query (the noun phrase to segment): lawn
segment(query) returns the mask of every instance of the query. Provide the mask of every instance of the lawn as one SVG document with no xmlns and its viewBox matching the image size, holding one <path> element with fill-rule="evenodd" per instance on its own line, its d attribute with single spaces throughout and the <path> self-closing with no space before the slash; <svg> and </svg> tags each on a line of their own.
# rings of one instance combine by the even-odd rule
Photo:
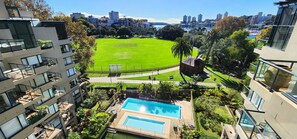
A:
<svg viewBox="0 0 297 139">
<path fill-rule="evenodd" d="M 161 40 L 154 38 L 139 38 L 123 39 L 106 38 L 102 39 L 97 39 L 96 41 L 97 45 L 97 49 L 93 58 L 95 63 L 94 66 L 89 68 L 89 71 L 109 71 L 109 64 L 121 64 L 122 67 L 122 71 L 127 70 L 135 70 L 152 69 L 163 68 L 173 66 L 179 63 L 177 58 L 174 58 L 171 52 L 171 47 L 175 44 L 173 41 Z M 194 55 L 196 56 L 197 52 L 195 51 Z"/>
<path fill-rule="evenodd" d="M 179 70 L 174 71 L 170 72 L 169 72 L 157 75 L 152 76 L 155 77 L 156 80 L 161 81 L 181 81 L 183 80 L 179 73 Z M 143 77 L 127 78 L 124 79 L 131 80 L 149 80 L 148 76 L 143 76 Z M 185 79 L 189 81 L 191 80 L 191 78 L 187 76 L 184 75 Z M 169 76 L 173 76 L 173 79 L 169 79 Z"/>
</svg>

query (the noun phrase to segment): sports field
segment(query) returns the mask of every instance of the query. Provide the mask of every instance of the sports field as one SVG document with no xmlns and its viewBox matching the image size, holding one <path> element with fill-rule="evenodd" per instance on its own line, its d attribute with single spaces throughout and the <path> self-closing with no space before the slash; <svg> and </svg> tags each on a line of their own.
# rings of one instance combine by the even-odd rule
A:
<svg viewBox="0 0 297 139">
<path fill-rule="evenodd" d="M 109 71 L 109 64 L 122 64 L 122 70 L 135 70 L 154 69 L 167 67 L 177 65 L 179 62 L 177 58 L 174 58 L 171 52 L 171 48 L 175 43 L 171 41 L 161 40 L 153 38 L 139 38 L 123 39 L 106 38 L 102 39 L 96 39 L 97 45 L 97 49 L 93 58 L 95 62 L 94 67 L 90 67 L 88 71 Z M 196 56 L 196 52 L 194 55 Z"/>
</svg>

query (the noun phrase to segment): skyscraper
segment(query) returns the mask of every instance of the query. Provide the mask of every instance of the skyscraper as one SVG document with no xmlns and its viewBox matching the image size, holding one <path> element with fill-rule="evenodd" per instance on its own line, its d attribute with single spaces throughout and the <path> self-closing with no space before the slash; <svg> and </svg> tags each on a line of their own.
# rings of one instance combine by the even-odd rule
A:
<svg viewBox="0 0 297 139">
<path fill-rule="evenodd" d="M 181 22 L 186 23 L 187 21 L 187 15 L 184 15 L 183 17 L 183 21 Z"/>
<path fill-rule="evenodd" d="M 196 17 L 192 17 L 192 22 L 196 22 Z"/>
<path fill-rule="evenodd" d="M 224 13 L 224 17 L 223 18 L 229 17 L 228 16 L 228 12 L 227 11 Z"/>
<path fill-rule="evenodd" d="M 222 14 L 218 13 L 220 14 L 217 14 L 217 18 L 216 19 L 217 21 L 221 19 L 222 19 Z"/>
<path fill-rule="evenodd" d="M 198 16 L 198 22 L 202 22 L 202 18 L 203 16 L 204 15 L 200 14 Z"/>
<path fill-rule="evenodd" d="M 188 16 L 188 23 L 192 22 L 191 21 L 191 16 Z"/>
<path fill-rule="evenodd" d="M 112 19 L 112 22 L 117 22 L 119 19 L 119 12 L 114 11 L 110 11 L 112 12 L 109 12 L 109 17 L 111 21 Z"/>
</svg>

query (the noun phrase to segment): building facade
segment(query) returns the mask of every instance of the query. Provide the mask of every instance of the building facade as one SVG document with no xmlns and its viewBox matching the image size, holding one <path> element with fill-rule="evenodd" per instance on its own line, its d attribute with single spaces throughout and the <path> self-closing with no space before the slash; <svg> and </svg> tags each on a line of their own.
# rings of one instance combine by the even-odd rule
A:
<svg viewBox="0 0 297 139">
<path fill-rule="evenodd" d="M 85 15 L 81 13 L 74 13 L 70 14 L 70 17 L 75 19 L 84 18 L 85 18 Z"/>
<path fill-rule="evenodd" d="M 271 139 L 296 139 L 297 135 L 297 119 L 296 121 L 297 113 L 297 86 L 296 82 L 297 76 L 297 57 L 296 53 L 297 35 L 297 26 L 296 22 L 297 10 L 297 5 L 296 1 L 288 1 L 290 0 L 276 3 L 279 7 L 270 37 L 266 46 L 261 49 L 255 49 L 254 52 L 260 55 L 260 59 L 254 72 L 248 72 L 248 76 L 250 76 L 251 80 L 248 87 L 246 87 L 242 94 L 245 99 L 243 108 L 240 114 L 240 119 L 235 127 L 236 135 L 234 136 L 226 136 L 223 138 L 229 138 L 252 139 L 256 138 L 260 139 L 264 138 Z M 225 129 L 224 134 L 226 135 L 230 133 L 226 127 Z"/>
<path fill-rule="evenodd" d="M 86 94 L 85 91 L 81 91 L 80 86 L 82 85 L 78 79 L 78 74 L 74 68 L 75 64 L 72 57 L 76 53 L 72 49 L 70 44 L 72 40 L 67 34 L 64 22 L 41 22 L 34 26 L 32 20 L 39 21 L 33 18 L 32 12 L 26 11 L 21 11 L 16 7 L 13 6 L 5 7 L 3 0 L 0 0 L 0 89 L 0 139 L 30 139 L 65 138 L 71 126 L 77 123 L 77 119 L 75 115 L 75 109 L 82 100 Z"/>
<path fill-rule="evenodd" d="M 201 14 L 199 14 L 198 17 L 198 21 L 199 23 L 202 22 L 203 15 Z"/>
<path fill-rule="evenodd" d="M 109 12 L 109 19 L 112 20 L 113 24 L 115 22 L 118 22 L 119 18 L 119 12 L 114 11 L 110 11 L 112 12 Z"/>
</svg>

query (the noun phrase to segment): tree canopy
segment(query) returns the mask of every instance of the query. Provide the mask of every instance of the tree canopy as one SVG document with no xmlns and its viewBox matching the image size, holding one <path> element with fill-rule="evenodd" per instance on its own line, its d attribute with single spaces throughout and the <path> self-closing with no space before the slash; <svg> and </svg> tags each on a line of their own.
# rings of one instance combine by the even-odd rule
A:
<svg viewBox="0 0 297 139">
<path fill-rule="evenodd" d="M 79 64 L 79 69 L 81 73 L 85 73 L 85 72 L 90 65 L 91 67 L 94 63 L 92 59 L 91 58 L 93 55 L 96 48 L 95 37 L 86 35 L 88 34 L 86 28 L 82 22 L 81 21 L 77 22 L 73 22 L 71 18 L 71 17 L 60 14 L 62 15 L 56 16 L 53 19 L 56 21 L 64 21 L 66 25 L 66 30 L 68 35 L 74 39 L 72 47 L 76 50 L 76 52 L 75 59 L 79 59 L 78 66 Z"/>
<path fill-rule="evenodd" d="M 256 36 L 256 40 L 262 39 L 266 39 L 269 38 L 270 35 L 272 30 L 272 26 L 269 27 L 261 30 L 260 29 L 260 33 Z"/>
<path fill-rule="evenodd" d="M 117 32 L 117 36 L 121 36 L 119 37 L 122 38 L 132 37 L 132 33 L 130 29 L 128 27 L 122 26 L 122 28 L 121 26 Z"/>
<path fill-rule="evenodd" d="M 43 0 L 10 0 L 6 0 L 4 1 L 6 6 L 16 6 L 20 9 L 23 10 L 27 10 L 27 9 L 33 12 L 33 16 L 37 18 L 42 21 L 43 20 L 47 20 L 52 17 L 53 13 L 54 13 L 50 6 Z"/>
<path fill-rule="evenodd" d="M 241 18 L 230 16 L 227 17 L 222 19 L 217 22 L 214 28 L 220 31 L 223 37 L 227 37 L 231 35 L 234 31 L 242 29 L 245 27 L 245 23 L 243 19 Z"/>
<path fill-rule="evenodd" d="M 183 37 L 184 30 L 181 27 L 177 26 L 168 25 L 159 30 L 158 31 L 156 36 L 160 39 L 170 40 L 174 41 L 175 40 L 179 37 Z"/>
</svg>

